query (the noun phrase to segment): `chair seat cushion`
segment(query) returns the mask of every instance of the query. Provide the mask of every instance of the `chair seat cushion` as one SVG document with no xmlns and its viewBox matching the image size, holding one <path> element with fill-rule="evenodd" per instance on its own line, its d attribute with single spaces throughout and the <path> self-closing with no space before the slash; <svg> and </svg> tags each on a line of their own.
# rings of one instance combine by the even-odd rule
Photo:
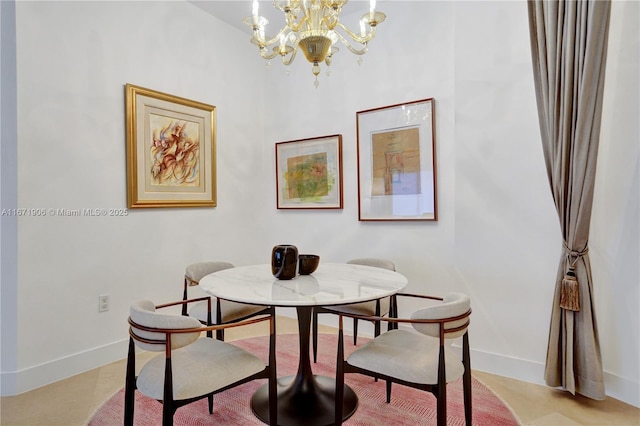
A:
<svg viewBox="0 0 640 426">
<path fill-rule="evenodd" d="M 392 330 L 377 337 L 352 353 L 347 360 L 350 365 L 403 380 L 410 383 L 429 384 L 437 384 L 438 372 L 439 339 L 405 330 Z M 464 367 L 458 354 L 452 350 L 449 344 L 445 343 L 446 382 L 448 383 L 457 379 L 463 375 Z"/>
<path fill-rule="evenodd" d="M 225 323 L 244 318 L 261 311 L 265 309 L 265 306 L 247 304 L 222 300 L 221 299 L 222 322 Z M 189 310 L 189 316 L 197 319 L 203 323 L 206 323 L 207 319 L 207 301 L 203 301 L 192 304 Z M 215 299 L 212 299 L 211 306 L 211 316 L 212 324 L 216 324 L 216 304 Z"/>
<path fill-rule="evenodd" d="M 331 306 L 330 309 L 335 311 L 342 312 L 349 314 L 372 316 L 376 315 L 376 301 L 366 301 L 368 302 L 363 302 L 345 305 Z M 389 314 L 390 302 L 389 296 L 384 298 L 380 299 L 380 316 L 384 316 Z"/>
<path fill-rule="evenodd" d="M 265 364 L 255 356 L 246 351 L 228 343 L 210 338 L 201 338 L 192 344 L 172 352 L 172 363 L 174 400 L 183 400 L 208 394 L 259 372 L 265 368 Z M 156 400 L 163 400 L 163 387 L 166 356 L 162 354 L 151 359 L 142 367 L 137 380 L 137 386 L 141 393 Z"/>
</svg>

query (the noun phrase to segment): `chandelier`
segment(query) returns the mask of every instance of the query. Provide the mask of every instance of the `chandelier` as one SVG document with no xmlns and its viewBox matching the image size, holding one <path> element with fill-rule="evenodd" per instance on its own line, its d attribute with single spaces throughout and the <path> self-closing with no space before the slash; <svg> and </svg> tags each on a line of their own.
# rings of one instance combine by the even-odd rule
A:
<svg viewBox="0 0 640 426">
<path fill-rule="evenodd" d="M 267 38 L 264 30 L 269 21 L 258 14 L 259 5 L 257 0 L 253 0 L 252 16 L 245 18 L 243 22 L 251 27 L 253 32 L 251 42 L 259 47 L 260 55 L 267 60 L 271 59 L 279 55 L 284 65 L 289 66 L 295 58 L 298 50 L 302 51 L 306 58 L 312 65 L 312 72 L 316 77 L 314 85 L 318 87 L 317 77 L 320 72 L 320 63 L 324 62 L 328 68 L 331 64 L 333 54 L 340 50 L 334 45 L 339 41 L 350 51 L 358 56 L 367 53 L 368 43 L 375 37 L 377 25 L 385 21 L 386 15 L 375 10 L 376 0 L 370 0 L 369 11 L 363 14 L 360 20 L 359 32 L 354 32 L 341 23 L 339 15 L 343 7 L 349 0 L 273 0 L 274 7 L 284 12 L 286 24 L 273 38 Z M 270 46 L 274 47 L 269 51 Z"/>
</svg>

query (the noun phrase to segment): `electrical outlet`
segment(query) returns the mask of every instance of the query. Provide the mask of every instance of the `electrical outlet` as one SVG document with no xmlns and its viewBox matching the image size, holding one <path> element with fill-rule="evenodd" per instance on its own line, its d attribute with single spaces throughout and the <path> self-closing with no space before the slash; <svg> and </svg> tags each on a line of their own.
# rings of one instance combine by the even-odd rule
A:
<svg viewBox="0 0 640 426">
<path fill-rule="evenodd" d="M 109 295 L 107 294 L 102 294 L 104 295 L 99 295 L 99 304 L 98 309 L 99 307 L 99 312 L 104 312 L 109 310 Z"/>
</svg>

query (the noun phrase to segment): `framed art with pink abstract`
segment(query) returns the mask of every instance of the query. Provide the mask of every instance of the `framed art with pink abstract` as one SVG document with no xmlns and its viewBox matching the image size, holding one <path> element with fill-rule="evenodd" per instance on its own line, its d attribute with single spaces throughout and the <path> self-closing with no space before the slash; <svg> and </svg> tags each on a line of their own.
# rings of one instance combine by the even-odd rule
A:
<svg viewBox="0 0 640 426">
<path fill-rule="evenodd" d="M 210 105 L 129 84 L 127 84 L 125 98 L 126 108 L 127 170 L 128 208 L 187 207 L 211 207 L 216 206 L 215 106 Z"/>
</svg>

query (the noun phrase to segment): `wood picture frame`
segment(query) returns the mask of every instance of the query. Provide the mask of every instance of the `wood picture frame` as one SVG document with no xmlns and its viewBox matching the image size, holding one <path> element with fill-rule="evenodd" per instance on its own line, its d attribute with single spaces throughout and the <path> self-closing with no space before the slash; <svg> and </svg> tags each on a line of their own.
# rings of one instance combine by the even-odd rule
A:
<svg viewBox="0 0 640 426">
<path fill-rule="evenodd" d="M 128 208 L 191 207 L 213 207 L 217 206 L 216 191 L 216 107 L 211 105 L 175 96 L 127 83 L 125 87 L 126 131 L 126 140 Z"/>
<path fill-rule="evenodd" d="M 435 140 L 435 103 L 433 98 L 420 100 L 360 111 L 356 113 L 357 140 L 358 192 L 359 221 L 437 221 L 436 161 Z"/>
<path fill-rule="evenodd" d="M 277 209 L 343 209 L 342 140 L 342 134 L 325 136 L 276 143 L 276 177 Z"/>
</svg>

